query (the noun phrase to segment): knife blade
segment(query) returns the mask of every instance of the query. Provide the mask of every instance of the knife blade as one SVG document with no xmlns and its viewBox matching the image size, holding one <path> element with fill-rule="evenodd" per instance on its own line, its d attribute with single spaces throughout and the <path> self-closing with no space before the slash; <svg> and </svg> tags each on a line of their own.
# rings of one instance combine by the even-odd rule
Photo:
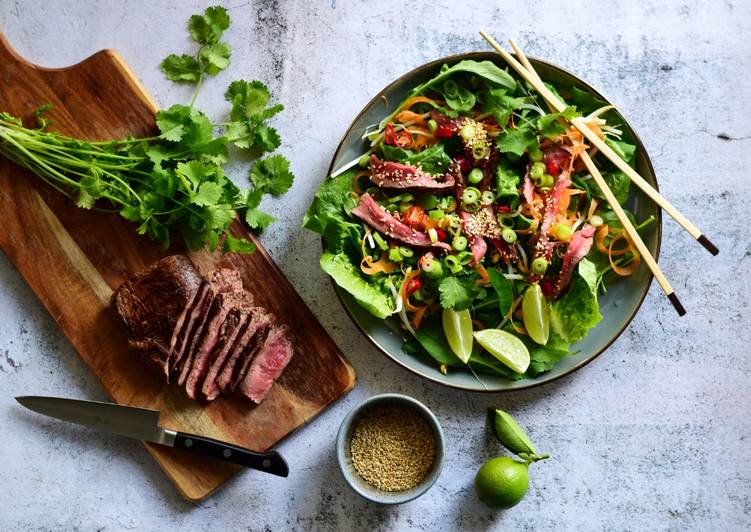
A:
<svg viewBox="0 0 751 532">
<path fill-rule="evenodd" d="M 20 396 L 15 399 L 28 409 L 47 416 L 133 438 L 171 447 L 184 449 L 205 456 L 241 465 L 283 477 L 288 476 L 288 464 L 277 451 L 257 452 L 214 439 L 162 428 L 158 425 L 160 411 L 151 409 L 101 402 L 42 396 Z"/>
</svg>

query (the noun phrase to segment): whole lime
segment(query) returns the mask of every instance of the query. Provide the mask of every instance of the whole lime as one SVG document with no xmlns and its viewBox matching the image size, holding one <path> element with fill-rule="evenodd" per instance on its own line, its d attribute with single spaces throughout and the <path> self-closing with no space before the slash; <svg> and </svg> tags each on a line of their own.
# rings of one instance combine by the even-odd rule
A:
<svg viewBox="0 0 751 532">
<path fill-rule="evenodd" d="M 492 509 L 505 509 L 513 507 L 521 501 L 528 489 L 528 468 L 526 464 L 505 456 L 493 458 L 484 463 L 478 472 L 475 479 L 475 487 L 480 500 Z"/>
</svg>

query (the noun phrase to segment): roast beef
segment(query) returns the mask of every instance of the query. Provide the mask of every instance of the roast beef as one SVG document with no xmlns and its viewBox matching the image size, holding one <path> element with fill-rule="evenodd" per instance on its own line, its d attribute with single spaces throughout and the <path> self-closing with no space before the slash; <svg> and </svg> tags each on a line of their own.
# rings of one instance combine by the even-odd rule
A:
<svg viewBox="0 0 751 532">
<path fill-rule="evenodd" d="M 287 335 L 287 327 L 282 326 L 272 328 L 257 355 L 252 360 L 249 370 L 239 385 L 237 391 L 257 404 L 262 401 L 275 381 L 279 377 L 293 355 L 293 347 Z"/>
<path fill-rule="evenodd" d="M 187 348 L 183 355 L 180 364 L 174 369 L 179 370 L 178 385 L 184 385 L 193 363 L 196 352 L 198 350 L 217 295 L 224 293 L 242 290 L 242 282 L 238 272 L 232 269 L 222 268 L 212 272 L 208 280 L 209 286 L 208 292 L 203 302 L 196 310 L 197 314 L 194 330 L 190 332 Z"/>
<path fill-rule="evenodd" d="M 202 384 L 209 365 L 210 358 L 215 348 L 219 343 L 223 334 L 227 334 L 227 319 L 232 311 L 237 311 L 241 309 L 249 309 L 252 305 L 252 298 L 248 292 L 243 290 L 220 293 L 214 300 L 211 313 L 203 332 L 199 346 L 194 355 L 190 369 L 185 380 L 185 390 L 190 398 L 195 399 L 198 390 Z"/>
<path fill-rule="evenodd" d="M 189 259 L 182 255 L 167 256 L 156 262 L 145 270 L 134 275 L 119 287 L 114 296 L 116 310 L 128 329 L 130 347 L 136 352 L 144 356 L 148 363 L 158 368 L 164 379 L 168 380 L 169 370 L 168 358 L 174 330 L 179 320 L 184 319 L 185 309 L 194 298 L 201 282 L 201 276 Z"/>
<path fill-rule="evenodd" d="M 251 358 L 254 353 L 252 348 L 259 330 L 268 328 L 270 324 L 270 317 L 264 309 L 255 306 L 247 315 L 244 321 L 234 330 L 234 337 L 228 336 L 226 343 L 217 353 L 210 366 L 203 383 L 201 391 L 205 399 L 214 400 L 222 392 L 222 383 L 227 390 L 232 381 L 235 367 L 243 355 Z"/>
<path fill-rule="evenodd" d="M 272 325 L 273 316 L 264 313 L 264 314 L 258 317 L 258 323 L 249 325 L 248 329 L 243 335 L 243 340 L 247 340 L 243 346 L 241 341 L 233 348 L 230 355 L 227 359 L 221 372 L 215 381 L 222 393 L 231 393 L 236 387 L 242 379 L 249 367 L 251 361 L 263 345 L 265 339 Z"/>
<path fill-rule="evenodd" d="M 375 155 L 371 155 L 370 180 L 377 186 L 381 188 L 418 190 L 429 191 L 436 191 L 453 187 L 455 183 L 453 176 L 448 172 L 439 182 L 435 177 L 421 169 L 408 164 L 381 160 Z"/>
<path fill-rule="evenodd" d="M 595 227 L 587 224 L 583 226 L 581 230 L 574 232 L 571 238 L 566 252 L 563 258 L 561 269 L 559 275 L 554 284 L 554 297 L 557 299 L 568 289 L 575 267 L 589 252 L 592 246 Z"/>
<path fill-rule="evenodd" d="M 449 250 L 452 248 L 446 243 L 438 241 L 433 244 L 427 234 L 415 230 L 395 218 L 385 209 L 376 202 L 369 194 L 366 193 L 361 196 L 358 206 L 352 210 L 352 214 L 356 216 L 370 226 L 388 237 L 406 244 L 418 247 L 431 248 L 431 247 Z"/>
</svg>

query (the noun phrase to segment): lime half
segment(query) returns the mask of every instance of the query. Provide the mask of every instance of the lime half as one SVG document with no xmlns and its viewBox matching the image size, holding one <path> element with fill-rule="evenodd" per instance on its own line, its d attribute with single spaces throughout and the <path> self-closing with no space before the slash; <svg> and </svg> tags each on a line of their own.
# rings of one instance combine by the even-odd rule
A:
<svg viewBox="0 0 751 532">
<path fill-rule="evenodd" d="M 474 336 L 477 342 L 496 358 L 511 369 L 519 373 L 524 373 L 527 369 L 530 363 L 530 355 L 528 349 L 521 340 L 512 334 L 499 329 L 486 329 L 484 330 L 475 332 Z"/>
<path fill-rule="evenodd" d="M 472 350 L 473 340 L 472 335 L 473 329 L 471 317 L 469 310 L 457 311 L 449 309 L 444 309 L 442 316 L 442 324 L 447 341 L 451 349 L 462 362 L 467 363 L 470 357 Z"/>
</svg>

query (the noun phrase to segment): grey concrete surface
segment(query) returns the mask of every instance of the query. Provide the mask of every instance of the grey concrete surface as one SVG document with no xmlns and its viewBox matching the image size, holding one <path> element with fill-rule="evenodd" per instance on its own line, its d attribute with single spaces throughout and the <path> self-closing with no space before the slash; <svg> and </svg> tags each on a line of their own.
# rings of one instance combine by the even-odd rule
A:
<svg viewBox="0 0 751 532">
<path fill-rule="evenodd" d="M 5 256 L 0 256 L 0 527 L 4 530 L 473 530 L 477 529 L 592 530 L 739 530 L 751 528 L 751 424 L 749 420 L 751 365 L 751 251 L 748 210 L 751 133 L 751 3 L 744 1 L 703 2 L 699 0 L 472 2 L 362 2 L 333 0 L 317 2 L 228 2 L 234 25 L 227 37 L 234 50 L 232 68 L 207 84 L 198 104 L 218 118 L 224 112 L 223 90 L 233 78 L 264 79 L 287 109 L 276 122 L 298 178 L 290 194 L 267 207 L 282 220 L 262 238 L 276 260 L 358 370 L 359 384 L 352 393 L 280 446 L 293 470 L 287 480 L 245 472 L 201 504 L 186 503 L 139 443 L 34 416 L 14 403 L 14 395 L 47 394 L 104 400 L 104 392 Z M 667 218 L 665 222 L 661 267 L 669 274 L 689 313 L 679 320 L 654 284 L 640 313 L 622 336 L 605 354 L 576 374 L 551 385 L 511 395 L 477 395 L 445 389 L 406 373 L 372 348 L 349 321 L 316 263 L 320 250 L 317 236 L 299 228 L 301 219 L 340 138 L 354 115 L 385 84 L 408 69 L 443 55 L 486 48 L 476 32 L 482 26 L 501 37 L 516 36 L 527 52 L 563 66 L 591 81 L 620 106 L 648 147 L 665 195 L 710 235 L 723 252 L 713 259 Z M 0 27 L 20 53 L 35 63 L 56 67 L 69 65 L 104 47 L 116 47 L 161 105 L 187 101 L 189 90 L 165 80 L 156 66 L 167 53 L 189 47 L 184 25 L 201 1 L 35 1 L 1 0 Z M 379 508 L 356 497 L 340 478 L 332 451 L 337 427 L 347 410 L 363 398 L 385 390 L 408 393 L 427 403 L 439 416 L 447 434 L 447 465 L 436 486 L 423 498 L 396 508 Z M 512 412 L 553 459 L 532 467 L 529 495 L 512 511 L 491 512 L 475 499 L 472 476 L 483 461 L 502 452 L 483 427 L 484 409 L 495 404 Z"/>
</svg>

